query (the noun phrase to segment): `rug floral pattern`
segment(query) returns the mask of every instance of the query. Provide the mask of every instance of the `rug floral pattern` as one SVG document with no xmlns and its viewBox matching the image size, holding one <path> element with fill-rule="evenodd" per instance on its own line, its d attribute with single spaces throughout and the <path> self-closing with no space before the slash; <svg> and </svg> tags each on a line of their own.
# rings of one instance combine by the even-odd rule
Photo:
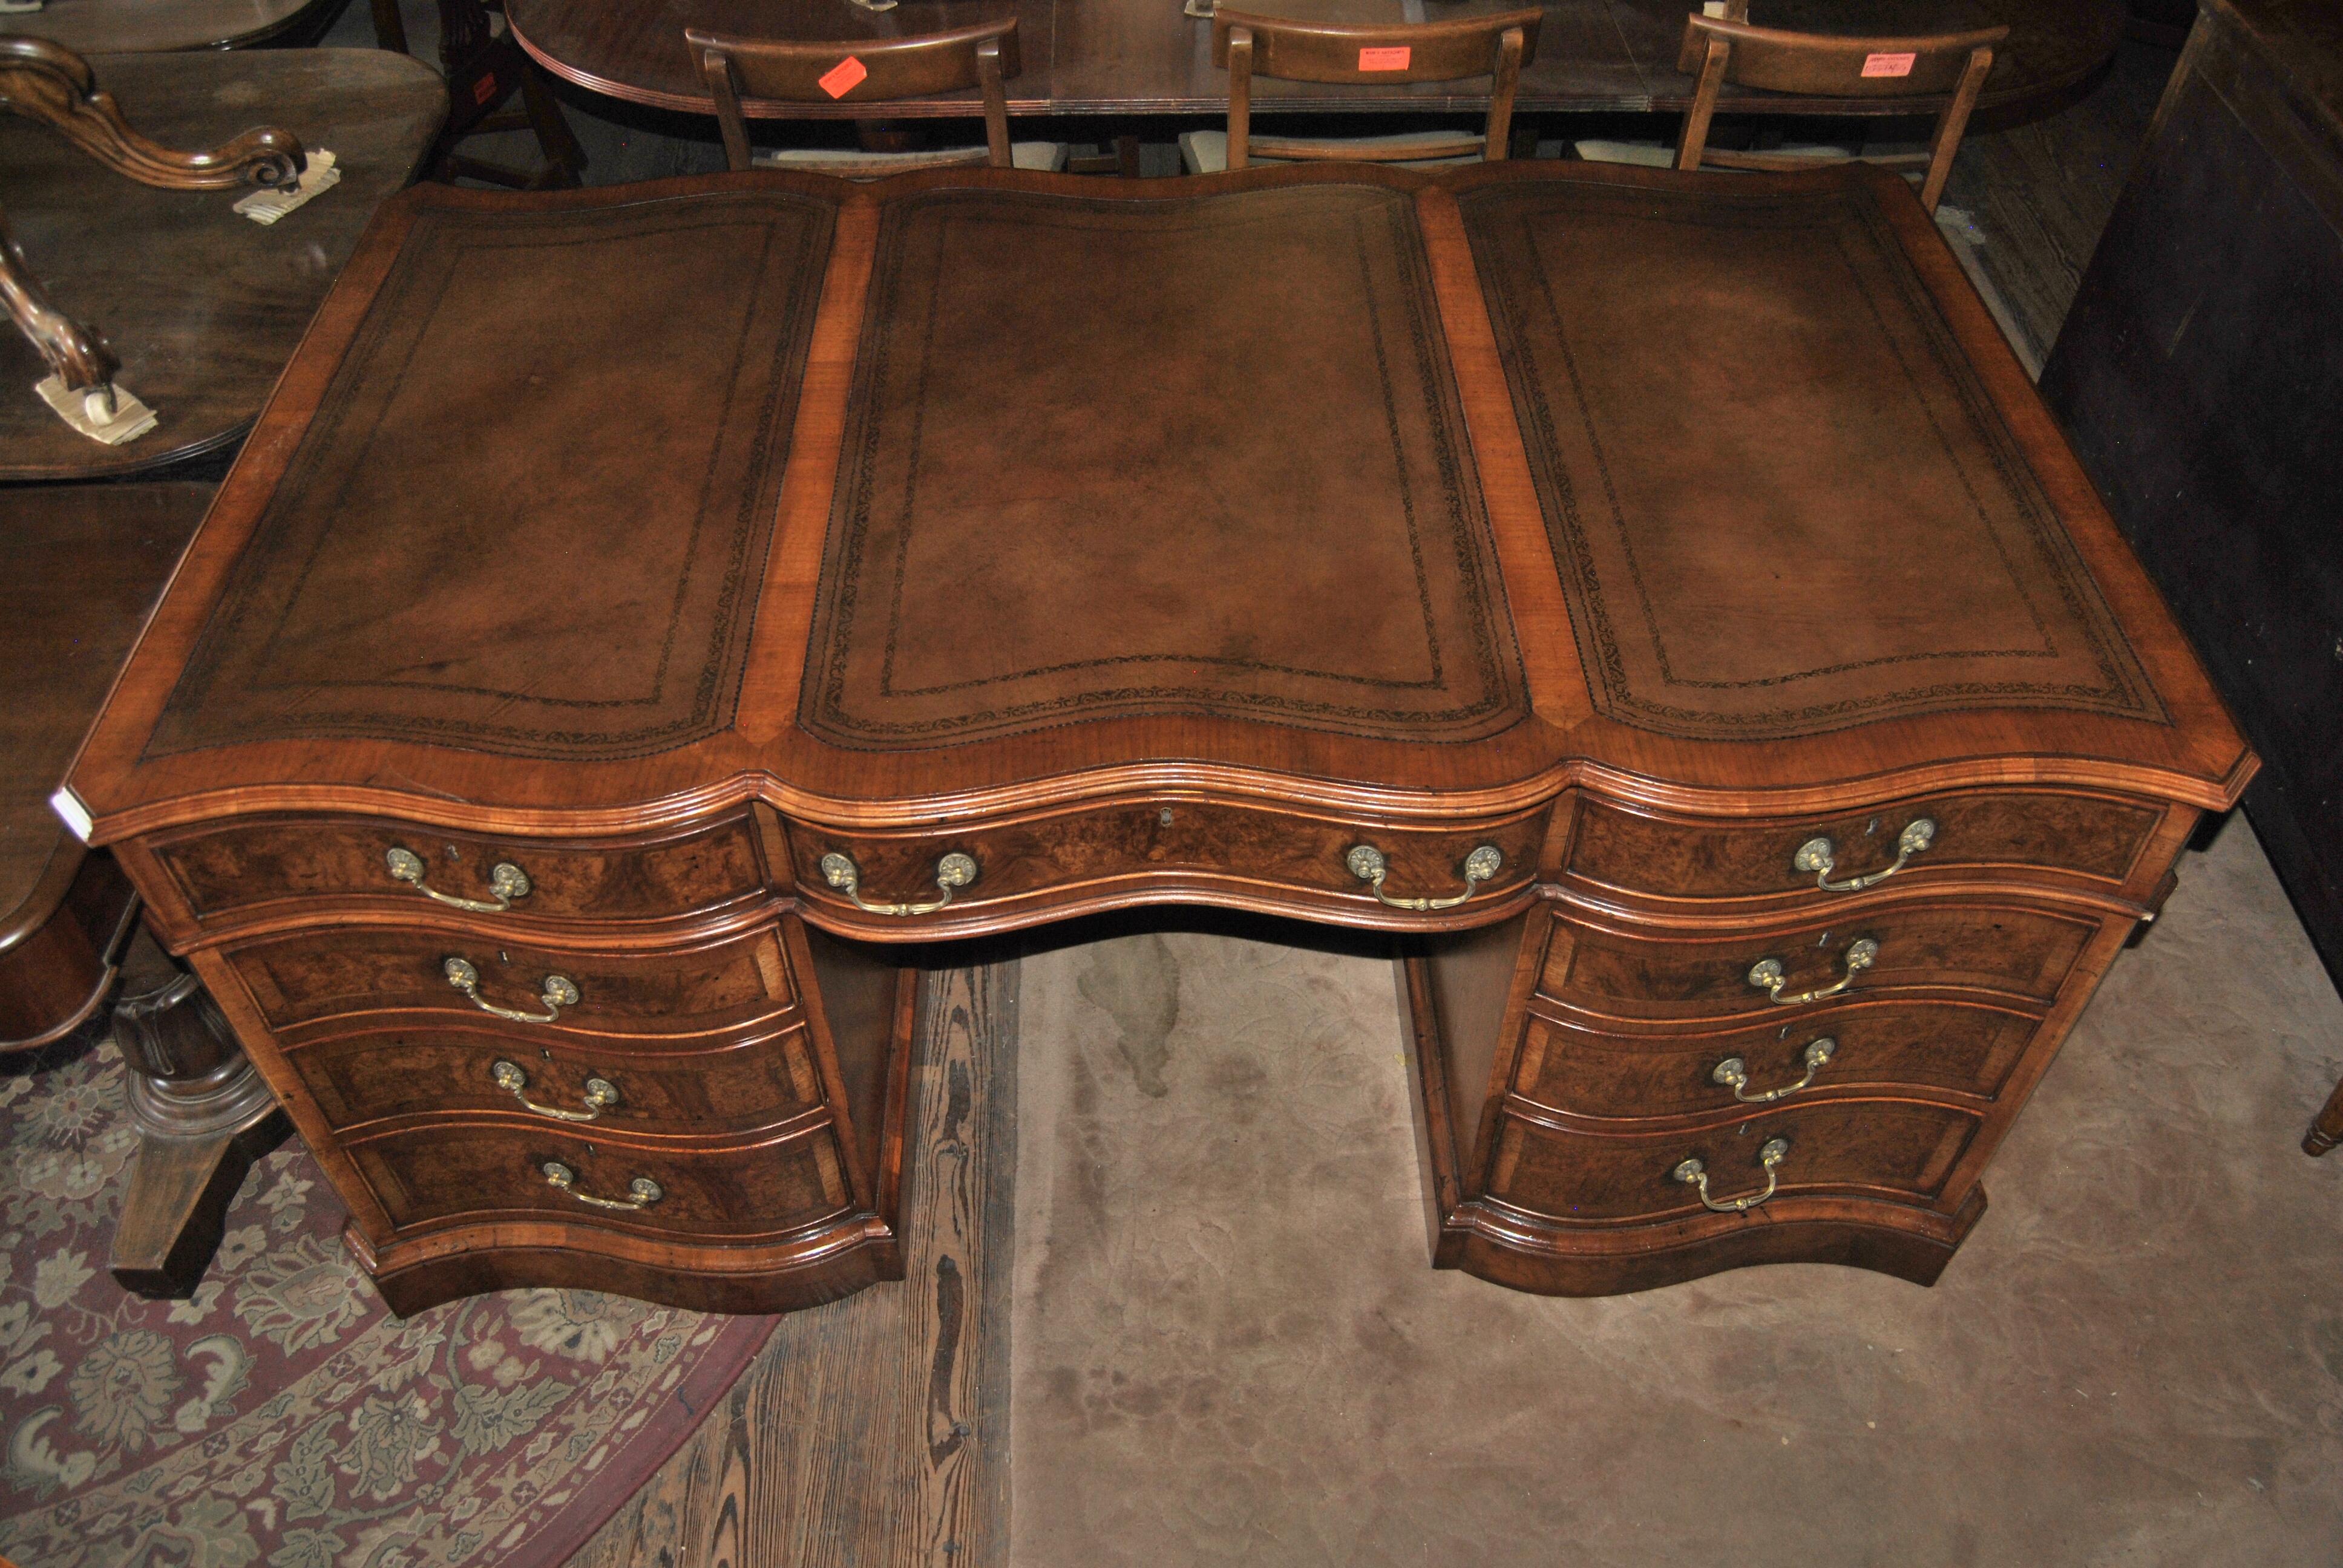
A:
<svg viewBox="0 0 2343 1568">
<path fill-rule="evenodd" d="M 518 1291 L 447 1304 L 402 1322 L 389 1316 L 337 1239 L 343 1211 L 297 1140 L 257 1164 L 233 1205 L 219 1253 L 191 1301 L 153 1302 L 126 1294 L 105 1270 L 117 1207 L 135 1146 L 120 1057 L 109 1040 L 67 1066 L 0 1081 L 0 1553 L 26 1568 L 100 1568 L 165 1563 L 196 1568 L 512 1568 L 560 1562 L 659 1462 L 737 1376 L 769 1332 L 770 1320 L 702 1316 L 581 1291 Z"/>
</svg>

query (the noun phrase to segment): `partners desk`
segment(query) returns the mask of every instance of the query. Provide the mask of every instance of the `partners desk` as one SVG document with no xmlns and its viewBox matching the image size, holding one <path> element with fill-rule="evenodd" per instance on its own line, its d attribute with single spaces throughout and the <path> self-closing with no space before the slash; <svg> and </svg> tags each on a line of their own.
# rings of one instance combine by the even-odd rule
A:
<svg viewBox="0 0 2343 1568">
<path fill-rule="evenodd" d="M 1388 933 L 1403 972 L 1435 1261 L 1527 1291 L 1617 1292 L 1758 1261 L 1835 1261 L 1933 1281 L 1985 1208 L 1978 1176 L 2102 975 L 2157 904 L 2198 814 L 2234 803 L 2254 760 L 1908 186 L 1871 168 L 1757 176 L 1505 163 L 1433 175 L 1326 166 L 1141 184 L 978 170 L 863 186 L 763 172 L 525 198 L 420 187 L 388 203 L 308 333 L 57 797 L 59 809 L 117 851 L 164 939 L 196 970 L 350 1209 L 349 1243 L 397 1310 L 517 1283 L 591 1286 L 723 1311 L 800 1307 L 900 1274 L 905 1104 L 922 967 L 956 962 L 953 941 L 1131 906 L 1197 903 Z"/>
<path fill-rule="evenodd" d="M 1015 15 L 1021 67 L 1005 83 L 1012 115 L 1225 114 L 1228 74 L 1212 63 L 1211 21 L 1184 15 L 1181 0 L 908 0 L 878 13 L 844 0 L 507 0 L 514 36 L 548 70 L 598 94 L 701 116 L 714 113 L 706 82 L 683 42 L 686 26 L 721 34 L 856 43 L 912 35 Z M 2126 25 L 2122 0 L 1759 0 L 1752 20 L 1779 28 L 1899 36 L 2008 25 L 1978 106 L 1986 112 L 2023 117 L 2046 113 L 2086 87 L 2115 53 Z M 1675 69 L 1690 0 L 1558 0 L 1547 5 L 1535 55 L 1520 72 L 1519 112 L 1680 112 L 1689 106 L 1696 83 Z M 1262 112 L 1486 113 L 1484 80 L 1390 85 L 1255 80 L 1253 99 Z M 1437 21 L 1513 8 L 1508 0 L 1280 0 L 1271 10 L 1300 20 L 1382 24 Z M 1943 99 L 1822 100 L 1725 87 L 1727 113 L 1917 116 L 1940 111 Z M 871 105 L 746 100 L 751 118 L 869 117 Z M 884 105 L 887 118 L 976 113 L 973 92 Z"/>
</svg>

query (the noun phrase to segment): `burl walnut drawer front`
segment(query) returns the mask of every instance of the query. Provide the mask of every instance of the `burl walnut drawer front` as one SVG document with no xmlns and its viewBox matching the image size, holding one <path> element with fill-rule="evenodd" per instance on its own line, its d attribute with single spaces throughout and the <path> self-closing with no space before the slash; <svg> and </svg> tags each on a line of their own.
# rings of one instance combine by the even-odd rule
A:
<svg viewBox="0 0 2343 1568">
<path fill-rule="evenodd" d="M 1891 1000 L 1819 1005 L 1795 1018 L 1715 1031 L 1616 1033 L 1532 1013 L 1513 1080 L 1513 1091 L 1553 1110 L 1591 1118 L 1643 1119 L 1723 1112 L 1858 1090 L 1900 1085 L 1991 1100 L 2034 1036 L 2040 1020 L 2029 1012 L 1976 1004 Z"/>
<path fill-rule="evenodd" d="M 792 1004 L 795 990 L 777 930 L 768 927 L 704 943 L 639 953 L 616 953 L 500 941 L 467 933 L 387 927 L 350 927 L 266 940 L 236 949 L 227 956 L 273 1027 L 282 1030 L 328 1018 L 391 1010 L 451 1013 L 467 1019 L 493 1018 L 518 1027 L 618 1034 L 676 1035 L 700 1033 L 750 1022 Z"/>
<path fill-rule="evenodd" d="M 377 898 L 393 905 L 551 920 L 624 920 L 665 919 L 764 896 L 767 885 L 749 821 L 744 814 L 670 837 L 631 842 L 555 841 L 493 838 L 387 820 L 280 819 L 242 822 L 152 845 L 198 919 L 287 900 Z"/>
<path fill-rule="evenodd" d="M 622 1040 L 588 1043 L 523 1030 L 453 1025 L 422 1030 L 365 1030 L 313 1040 L 287 1052 L 287 1060 L 328 1122 L 338 1131 L 396 1117 L 447 1112 L 505 1112 L 565 1125 L 648 1135 L 704 1137 L 758 1131 L 820 1108 L 824 1099 L 804 1026 L 701 1050 L 628 1050 Z"/>
<path fill-rule="evenodd" d="M 1776 1111 L 1704 1130 L 1629 1137 L 1559 1131 L 1513 1117 L 1501 1123 L 1489 1195 L 1520 1208 L 1564 1221 L 1619 1221 L 1663 1218 L 1705 1208 L 1695 1177 L 1704 1176 L 1710 1201 L 1730 1209 L 1735 1199 L 1749 1198 L 1748 1209 L 1802 1191 L 1823 1191 L 1916 1201 L 1933 1201 L 1978 1121 L 1957 1111 L 1909 1103 L 1839 1101 Z"/>
<path fill-rule="evenodd" d="M 1269 903 L 1286 891 L 1303 894 L 1316 909 L 1333 901 L 1419 912 L 1494 900 L 1533 879 L 1548 812 L 1544 807 L 1462 827 L 1371 827 L 1272 809 L 1172 799 L 1086 808 L 951 832 L 885 835 L 840 832 L 802 823 L 790 824 L 791 851 L 800 894 L 851 919 L 856 910 L 898 918 L 1027 902 L 1038 905 L 1112 894 L 1117 884 L 1182 871 L 1257 892 Z"/>
<path fill-rule="evenodd" d="M 581 1133 L 523 1134 L 506 1125 L 431 1125 L 346 1145 L 347 1151 L 397 1230 L 509 1213 L 611 1225 L 649 1233 L 737 1240 L 768 1237 L 815 1224 L 846 1208 L 849 1196 L 830 1130 L 823 1125 L 778 1142 L 710 1151 L 646 1148 Z"/>
<path fill-rule="evenodd" d="M 2054 791 L 2001 790 L 1945 794 L 1851 813 L 1727 823 L 1652 814 L 1582 796 L 1566 873 L 1589 882 L 1647 896 L 1691 899 L 1751 898 L 1800 893 L 1845 894 L 1895 879 L 1923 881 L 1934 871 L 1991 868 L 2071 872 L 2119 889 L 2162 818 L 2160 809 L 2136 802 Z"/>
<path fill-rule="evenodd" d="M 1957 988 L 1992 991 L 2040 1003 L 2052 1000 L 2099 926 L 2093 920 L 1996 903 L 1949 901 L 1877 906 L 1837 919 L 1720 934 L 1634 934 L 1557 914 L 1538 988 L 1544 996 L 1563 1005 L 1609 1016 L 1662 1019 L 1781 1013 L 1898 987 Z"/>
</svg>

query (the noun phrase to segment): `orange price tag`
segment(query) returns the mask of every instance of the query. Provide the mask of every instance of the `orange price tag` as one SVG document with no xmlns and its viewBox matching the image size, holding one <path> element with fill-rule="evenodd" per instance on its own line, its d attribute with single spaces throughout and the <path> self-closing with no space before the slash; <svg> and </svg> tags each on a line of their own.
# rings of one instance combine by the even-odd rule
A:
<svg viewBox="0 0 2343 1568">
<path fill-rule="evenodd" d="M 1860 75 L 1864 77 L 1902 77 L 1911 75 L 1917 55 L 1913 53 L 1873 53 L 1865 57 Z"/>
<path fill-rule="evenodd" d="M 1357 67 L 1361 72 L 1396 71 L 1409 69 L 1413 46 L 1391 46 L 1387 47 L 1362 47 L 1359 52 Z"/>
<path fill-rule="evenodd" d="M 490 74 L 480 78 L 474 85 L 473 94 L 477 106 L 484 106 L 493 99 L 497 93 L 498 84 L 494 75 Z"/>
<path fill-rule="evenodd" d="M 848 92 L 866 79 L 869 74 L 867 67 L 857 57 L 849 56 L 819 78 L 817 85 L 834 99 L 842 98 Z"/>
</svg>

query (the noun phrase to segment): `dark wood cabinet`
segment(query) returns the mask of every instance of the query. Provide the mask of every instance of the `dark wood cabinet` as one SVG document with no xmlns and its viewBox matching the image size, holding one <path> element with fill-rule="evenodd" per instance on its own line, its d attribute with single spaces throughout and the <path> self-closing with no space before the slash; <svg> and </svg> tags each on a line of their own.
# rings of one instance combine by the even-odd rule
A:
<svg viewBox="0 0 2343 1568">
<path fill-rule="evenodd" d="M 1907 186 L 1875 169 L 1760 176 L 1502 164 L 1446 173 L 1287 167 L 1141 187 L 995 170 L 910 176 L 870 187 L 760 172 L 542 197 L 418 189 L 393 203 L 327 303 L 68 780 L 246 1043 L 351 1209 L 350 1242 L 400 1310 L 499 1284 L 589 1284 L 728 1311 L 800 1307 L 899 1272 L 904 1110 L 919 974 L 968 938 L 1146 904 L 1207 904 L 1386 933 L 1406 976 L 1436 1261 L 1530 1291 L 1609 1292 L 1763 1261 L 1835 1260 L 1932 1280 L 1985 1208 L 1979 1174 L 2124 940 L 2151 912 L 2197 814 L 2233 802 L 2254 760 Z M 505 329 L 491 352 L 467 326 L 488 299 Z"/>
<path fill-rule="evenodd" d="M 2316 0 L 2207 0 L 2042 377 L 2041 391 L 2266 762 L 2244 805 L 2328 970 L 2343 984 L 2343 446 L 2335 427 L 2343 400 L 2343 12 Z M 2341 1090 L 2328 1138 L 2343 1133 Z"/>
</svg>

